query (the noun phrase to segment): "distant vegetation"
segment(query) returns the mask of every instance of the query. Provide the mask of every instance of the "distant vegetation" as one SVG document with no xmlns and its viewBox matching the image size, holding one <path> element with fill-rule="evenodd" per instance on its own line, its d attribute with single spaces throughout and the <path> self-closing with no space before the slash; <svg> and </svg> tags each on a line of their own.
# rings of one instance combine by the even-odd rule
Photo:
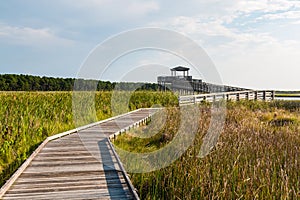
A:
<svg viewBox="0 0 300 200">
<path fill-rule="evenodd" d="M 294 98 L 292 97 L 297 98 L 295 97 L 299 98 L 300 96 L 300 91 L 276 91 L 275 94 L 276 97 L 290 97 Z"/>
<path fill-rule="evenodd" d="M 74 83 L 76 79 L 80 86 L 80 90 L 89 90 L 106 91 L 110 91 L 114 89 L 117 84 L 119 86 L 115 89 L 121 90 L 130 91 L 137 89 L 140 90 L 157 91 L 157 84 L 153 83 L 141 83 L 123 82 L 118 84 L 114 82 L 93 80 L 89 80 L 70 78 L 61 78 L 43 77 L 28 75 L 5 74 L 0 76 L 0 91 L 72 91 L 74 88 Z"/>
<path fill-rule="evenodd" d="M 48 136 L 72 129 L 75 127 L 73 119 L 72 106 L 72 92 L 2 92 L 0 95 L 0 178 L 0 187 L 12 174 L 31 154 L 42 141 Z M 132 110 L 143 107 L 150 107 L 156 104 L 160 104 L 163 106 L 173 105 L 174 106 L 178 104 L 177 97 L 171 93 L 137 91 L 132 94 L 127 109 Z M 95 92 L 95 98 L 96 120 L 101 120 L 112 116 L 111 103 L 112 92 Z M 81 121 L 82 125 L 93 122 L 87 114 L 86 118 Z M 120 96 L 126 96 L 124 91 Z"/>
<path fill-rule="evenodd" d="M 202 159 L 197 156 L 204 136 L 210 124 L 211 113 L 209 105 L 205 104 L 199 105 L 201 116 L 199 123 L 198 133 L 193 144 L 180 158 L 168 167 L 150 173 L 138 174 L 131 174 L 131 178 L 140 195 L 141 199 L 300 199 L 300 177 L 299 173 L 300 165 L 300 102 L 293 101 L 256 102 L 243 101 L 241 102 L 227 102 L 227 115 L 224 129 L 216 146 L 210 154 Z M 156 122 L 147 126 L 132 130 L 128 133 L 117 137 L 114 144 L 120 148 L 133 152 L 150 152 L 160 149 L 171 141 L 175 136 L 180 123 L 179 108 L 168 108 L 168 119 L 164 127 L 155 135 L 149 138 L 139 138 L 134 135 L 151 133 L 151 128 L 157 129 Z"/>
</svg>

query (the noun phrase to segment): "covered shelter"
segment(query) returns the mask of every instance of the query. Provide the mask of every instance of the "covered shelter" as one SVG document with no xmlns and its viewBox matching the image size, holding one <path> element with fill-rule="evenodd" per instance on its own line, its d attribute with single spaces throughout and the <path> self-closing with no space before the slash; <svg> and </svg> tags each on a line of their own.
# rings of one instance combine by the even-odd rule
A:
<svg viewBox="0 0 300 200">
<path fill-rule="evenodd" d="M 186 67 L 180 66 L 172 68 L 171 69 L 171 76 L 177 76 L 177 72 L 183 72 L 182 76 L 185 77 L 189 76 L 189 70 L 191 69 Z"/>
</svg>

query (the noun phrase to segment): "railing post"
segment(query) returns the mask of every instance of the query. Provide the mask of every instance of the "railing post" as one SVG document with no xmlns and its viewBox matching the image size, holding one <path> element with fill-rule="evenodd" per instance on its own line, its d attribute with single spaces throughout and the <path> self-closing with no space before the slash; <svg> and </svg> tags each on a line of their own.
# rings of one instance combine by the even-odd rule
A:
<svg viewBox="0 0 300 200">
<path fill-rule="evenodd" d="M 239 101 L 240 99 L 240 94 L 238 92 L 236 95 L 236 101 Z"/>
<path fill-rule="evenodd" d="M 266 91 L 263 91 L 263 100 L 266 101 Z"/>
<path fill-rule="evenodd" d="M 255 95 L 254 99 L 257 100 L 258 100 L 258 91 L 255 91 L 254 94 Z"/>
<path fill-rule="evenodd" d="M 245 96 L 246 94 L 246 100 L 249 100 L 249 92 L 246 92 Z"/>
</svg>

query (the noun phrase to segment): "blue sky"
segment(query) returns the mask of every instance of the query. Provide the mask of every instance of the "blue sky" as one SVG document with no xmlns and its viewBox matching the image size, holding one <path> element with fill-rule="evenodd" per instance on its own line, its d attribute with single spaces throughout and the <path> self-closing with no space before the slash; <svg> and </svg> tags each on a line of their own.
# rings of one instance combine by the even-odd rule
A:
<svg viewBox="0 0 300 200">
<path fill-rule="evenodd" d="M 81 65 L 92 49 L 108 38 L 121 32 L 133 29 L 147 27 L 157 27 L 177 31 L 197 42 L 206 52 L 214 63 L 222 79 L 225 84 L 258 89 L 300 89 L 300 1 L 278 0 L 192 0 L 188 1 L 152 0 L 59 0 L 10 0 L 1 2 L 0 7 L 0 73 L 30 74 L 43 76 L 76 77 Z M 186 65 L 183 61 L 160 52 L 145 52 L 118 60 L 114 65 L 119 65 L 118 72 L 109 72 L 101 78 L 117 82 L 121 77 L 128 77 L 123 80 L 136 81 L 144 80 L 155 81 L 158 67 L 150 67 L 150 63 L 157 63 L 165 66 Z M 149 72 L 141 69 L 135 70 L 141 75 L 126 75 L 125 71 L 130 71 L 132 65 L 140 66 L 148 64 Z M 168 73 L 166 66 L 161 73 Z M 157 71 L 150 76 L 150 70 Z"/>
</svg>

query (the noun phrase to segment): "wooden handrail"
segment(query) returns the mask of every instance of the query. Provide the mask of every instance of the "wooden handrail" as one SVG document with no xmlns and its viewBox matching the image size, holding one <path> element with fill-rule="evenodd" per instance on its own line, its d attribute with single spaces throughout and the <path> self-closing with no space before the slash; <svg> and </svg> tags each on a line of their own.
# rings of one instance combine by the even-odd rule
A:
<svg viewBox="0 0 300 200">
<path fill-rule="evenodd" d="M 261 90 L 257 91 L 253 90 L 246 90 L 242 91 L 226 92 L 204 94 L 192 95 L 180 96 L 179 99 L 179 104 L 185 104 L 198 103 L 204 101 L 212 102 L 220 100 L 229 100 L 238 101 L 243 99 L 248 100 L 262 100 L 266 101 L 270 100 L 274 100 L 275 95 L 275 91 L 271 90 Z"/>
</svg>

